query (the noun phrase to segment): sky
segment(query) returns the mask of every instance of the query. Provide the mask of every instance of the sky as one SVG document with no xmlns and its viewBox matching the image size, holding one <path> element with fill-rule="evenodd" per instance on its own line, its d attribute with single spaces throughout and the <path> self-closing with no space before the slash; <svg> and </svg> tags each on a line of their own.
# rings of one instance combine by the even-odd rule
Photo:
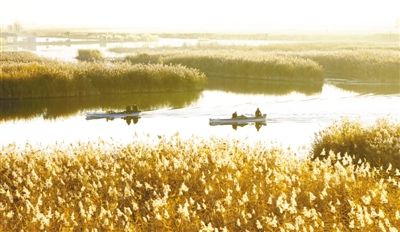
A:
<svg viewBox="0 0 400 232">
<path fill-rule="evenodd" d="M 33 26 L 114 28 L 119 29 L 128 29 L 139 32 L 233 32 L 240 33 L 255 32 L 259 33 L 282 32 L 359 32 L 373 31 L 382 32 L 394 31 L 400 22 L 400 0 L 277 0 L 200 0 L 196 1 L 186 0 L 86 0 L 0 0 L 0 25 L 4 26 L 17 21 L 25 25 Z"/>
</svg>

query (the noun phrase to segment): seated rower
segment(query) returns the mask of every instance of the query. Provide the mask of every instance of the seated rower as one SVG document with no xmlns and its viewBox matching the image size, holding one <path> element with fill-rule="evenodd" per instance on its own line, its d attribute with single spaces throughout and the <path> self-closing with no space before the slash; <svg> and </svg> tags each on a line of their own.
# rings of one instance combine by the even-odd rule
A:
<svg viewBox="0 0 400 232">
<path fill-rule="evenodd" d="M 132 106 L 132 112 L 139 112 L 138 106 L 136 104 Z"/>
<path fill-rule="evenodd" d="M 125 113 L 131 113 L 132 111 L 132 107 L 131 106 L 127 106 L 126 109 Z"/>
<path fill-rule="evenodd" d="M 259 108 L 257 108 L 255 113 L 255 117 L 262 117 L 262 114 Z"/>
<path fill-rule="evenodd" d="M 234 112 L 232 115 L 233 120 L 235 118 L 237 118 L 237 112 Z"/>
</svg>

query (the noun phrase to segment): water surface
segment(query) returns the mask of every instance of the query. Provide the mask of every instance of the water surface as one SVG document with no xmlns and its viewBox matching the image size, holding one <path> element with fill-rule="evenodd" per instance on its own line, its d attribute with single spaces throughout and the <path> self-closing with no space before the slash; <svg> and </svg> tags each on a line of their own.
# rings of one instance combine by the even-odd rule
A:
<svg viewBox="0 0 400 232">
<path fill-rule="evenodd" d="M 368 124 L 382 117 L 388 117 L 396 120 L 400 119 L 400 90 L 394 93 L 390 87 L 386 93 L 380 85 L 376 94 L 372 91 L 351 91 L 352 86 L 347 86 L 347 90 L 328 84 L 316 88 L 292 85 L 286 87 L 274 88 L 267 83 L 263 92 L 261 83 L 256 84 L 257 88 L 251 88 L 251 84 L 239 90 L 237 86 L 241 83 L 225 84 L 219 88 L 215 83 L 202 92 L 182 93 L 169 93 L 135 94 L 116 96 L 106 96 L 83 98 L 61 98 L 57 99 L 0 101 L 0 145 L 6 145 L 10 143 L 23 144 L 28 142 L 39 145 L 53 144 L 57 142 L 95 141 L 99 139 L 110 140 L 120 143 L 130 143 L 134 141 L 146 140 L 162 136 L 171 136 L 177 134 L 186 138 L 194 136 L 231 138 L 249 141 L 259 141 L 297 148 L 309 146 L 313 139 L 315 133 L 334 122 L 344 117 L 360 120 Z M 258 129 L 253 124 L 235 128 L 231 126 L 209 126 L 209 118 L 228 118 L 235 110 L 240 114 L 252 115 L 258 106 L 267 116 L 267 124 Z M 112 120 L 101 119 L 95 120 L 86 120 L 85 113 L 90 112 L 103 112 L 107 110 L 124 110 L 125 106 L 136 104 L 144 111 L 136 123 L 131 120 L 116 119 Z"/>
</svg>

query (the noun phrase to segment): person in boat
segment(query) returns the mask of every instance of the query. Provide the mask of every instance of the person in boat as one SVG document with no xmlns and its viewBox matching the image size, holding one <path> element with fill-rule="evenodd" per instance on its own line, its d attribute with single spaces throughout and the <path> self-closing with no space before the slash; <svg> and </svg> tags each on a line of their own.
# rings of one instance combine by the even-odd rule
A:
<svg viewBox="0 0 400 232">
<path fill-rule="evenodd" d="M 136 104 L 132 106 L 132 112 L 139 112 L 138 106 Z"/>
<path fill-rule="evenodd" d="M 127 113 L 131 113 L 132 111 L 132 107 L 131 106 L 127 106 L 126 109 L 125 113 L 126 112 Z"/>
<path fill-rule="evenodd" d="M 255 113 L 255 117 L 262 117 L 262 114 L 259 108 L 257 108 Z"/>
<path fill-rule="evenodd" d="M 238 117 L 237 112 L 234 112 L 232 115 L 232 117 L 233 119 Z"/>
</svg>

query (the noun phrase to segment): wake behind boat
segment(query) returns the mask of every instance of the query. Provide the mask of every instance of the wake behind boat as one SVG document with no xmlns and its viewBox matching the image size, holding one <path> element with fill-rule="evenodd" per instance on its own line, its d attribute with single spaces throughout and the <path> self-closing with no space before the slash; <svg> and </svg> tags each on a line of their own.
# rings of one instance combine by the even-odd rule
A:
<svg viewBox="0 0 400 232">
<path fill-rule="evenodd" d="M 255 117 L 239 116 L 235 118 L 219 119 L 209 119 L 209 124 L 212 125 L 229 125 L 236 124 L 238 125 L 252 123 L 257 123 L 266 124 L 266 114 L 264 114 L 258 117 Z"/>
</svg>

